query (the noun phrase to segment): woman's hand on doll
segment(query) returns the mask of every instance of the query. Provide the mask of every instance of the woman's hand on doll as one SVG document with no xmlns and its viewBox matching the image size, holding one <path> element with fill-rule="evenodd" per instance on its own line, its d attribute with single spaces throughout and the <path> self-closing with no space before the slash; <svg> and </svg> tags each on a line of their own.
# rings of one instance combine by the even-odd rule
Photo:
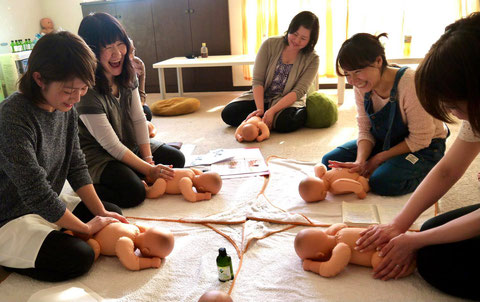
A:
<svg viewBox="0 0 480 302">
<path fill-rule="evenodd" d="M 275 112 L 274 112 L 270 109 L 269 108 L 263 115 L 262 121 L 267 125 L 269 129 L 272 129 L 274 116 L 275 116 Z"/>
<path fill-rule="evenodd" d="M 102 213 L 98 214 L 98 216 L 109 217 L 110 217 L 114 218 L 123 223 L 129 224 L 128 220 L 123 216 L 117 213 L 118 212 L 109 211 L 105 211 Z"/>
<path fill-rule="evenodd" d="M 370 226 L 366 229 L 360 232 L 360 238 L 356 241 L 356 245 L 355 250 L 362 252 L 371 251 L 375 249 L 379 250 L 387 243 L 393 238 L 403 233 L 400 229 L 399 229 L 393 224 L 381 224 L 379 225 L 374 225 Z"/>
<path fill-rule="evenodd" d="M 361 175 L 363 174 L 366 168 L 366 162 L 356 162 L 358 161 L 352 162 L 341 162 L 337 161 L 329 160 L 329 165 L 327 165 L 331 168 L 342 168 L 349 169 L 349 172 L 354 173 L 358 173 Z"/>
<path fill-rule="evenodd" d="M 245 120 L 245 121 L 251 118 L 252 117 L 256 116 L 261 117 L 264 115 L 264 109 L 258 109 L 249 114 Z"/>
<path fill-rule="evenodd" d="M 89 227 L 89 231 L 87 235 L 92 236 L 98 232 L 102 229 L 107 225 L 111 223 L 118 222 L 119 222 L 119 220 L 115 218 L 111 217 L 100 216 L 96 216 L 88 222 L 85 224 Z"/>
<path fill-rule="evenodd" d="M 168 180 L 174 179 L 173 178 L 175 174 L 175 173 L 173 169 L 173 166 L 167 166 L 159 164 L 160 165 L 151 166 L 147 175 L 146 176 L 147 183 L 151 183 L 155 182 L 156 179 L 161 178 Z"/>
<path fill-rule="evenodd" d="M 420 248 L 414 234 L 408 233 L 402 233 L 389 241 L 379 252 L 379 256 L 383 258 L 373 272 L 374 273 L 373 277 L 377 279 L 381 279 L 384 281 L 394 278 L 395 279 L 405 275 L 415 260 L 416 254 L 416 250 Z"/>
</svg>

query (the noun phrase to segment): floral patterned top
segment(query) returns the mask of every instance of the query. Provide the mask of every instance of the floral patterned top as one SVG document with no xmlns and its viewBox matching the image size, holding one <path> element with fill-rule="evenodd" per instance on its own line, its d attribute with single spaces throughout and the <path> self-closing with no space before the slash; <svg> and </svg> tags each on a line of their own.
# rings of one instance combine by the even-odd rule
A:
<svg viewBox="0 0 480 302">
<path fill-rule="evenodd" d="M 265 100 L 266 102 L 274 97 L 282 94 L 290 72 L 292 68 L 293 64 L 283 64 L 281 55 L 276 66 L 274 76 L 271 84 L 265 92 Z"/>
</svg>

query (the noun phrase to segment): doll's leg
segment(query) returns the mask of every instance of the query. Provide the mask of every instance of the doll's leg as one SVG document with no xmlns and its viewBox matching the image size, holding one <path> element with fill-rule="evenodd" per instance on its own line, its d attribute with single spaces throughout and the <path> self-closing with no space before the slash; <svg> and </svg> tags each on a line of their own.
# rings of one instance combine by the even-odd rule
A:
<svg viewBox="0 0 480 302">
<path fill-rule="evenodd" d="M 182 194 L 185 199 L 191 202 L 194 202 L 203 200 L 207 200 L 211 199 L 211 193 L 207 192 L 203 193 L 198 193 L 193 190 L 193 183 L 191 179 L 187 177 L 183 177 L 179 182 L 179 187 Z"/>
<path fill-rule="evenodd" d="M 345 224 L 343 223 L 336 223 L 327 228 L 327 230 L 325 230 L 325 233 L 328 235 L 334 235 L 339 231 L 344 228 L 345 228 L 349 227 Z"/>
<path fill-rule="evenodd" d="M 379 264 L 383 258 L 379 256 L 379 252 L 374 252 L 372 255 L 371 262 L 372 260 L 372 266 L 374 270 Z M 416 268 L 416 262 L 413 262 L 405 273 L 398 277 L 401 278 L 408 276 L 413 273 Z"/>
<path fill-rule="evenodd" d="M 333 249 L 331 258 L 325 262 L 314 261 L 308 260 L 304 260 L 303 267 L 306 270 L 314 272 L 324 277 L 334 277 L 344 269 L 348 264 L 350 260 L 351 256 L 351 249 L 346 243 L 340 243 Z"/>
<path fill-rule="evenodd" d="M 152 186 L 148 186 L 145 182 L 143 182 L 145 187 L 146 195 L 147 198 L 150 198 L 154 199 L 164 195 L 166 188 L 167 183 L 164 179 L 160 178 L 158 178 Z"/>
<path fill-rule="evenodd" d="M 355 180 L 344 178 L 334 181 L 331 185 L 329 191 L 333 194 L 343 194 L 352 192 L 356 194 L 358 198 L 362 199 L 366 197 L 366 193 L 362 184 Z"/>
</svg>

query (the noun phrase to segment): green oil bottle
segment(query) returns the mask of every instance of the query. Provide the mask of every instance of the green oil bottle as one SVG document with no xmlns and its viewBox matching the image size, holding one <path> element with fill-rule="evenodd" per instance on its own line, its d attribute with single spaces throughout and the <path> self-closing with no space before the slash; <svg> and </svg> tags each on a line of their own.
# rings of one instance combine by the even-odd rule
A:
<svg viewBox="0 0 480 302">
<path fill-rule="evenodd" d="M 234 279 L 234 275 L 232 266 L 232 262 L 231 257 L 227 255 L 226 250 L 226 249 L 222 247 L 223 248 L 219 248 L 219 254 L 216 259 L 218 273 L 219 279 L 222 283 L 223 282 Z"/>
</svg>

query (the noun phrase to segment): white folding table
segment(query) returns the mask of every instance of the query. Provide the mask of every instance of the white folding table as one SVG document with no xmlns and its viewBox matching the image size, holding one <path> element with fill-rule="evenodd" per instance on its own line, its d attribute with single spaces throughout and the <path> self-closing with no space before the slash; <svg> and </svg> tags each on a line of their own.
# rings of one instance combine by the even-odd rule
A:
<svg viewBox="0 0 480 302">
<path fill-rule="evenodd" d="M 217 55 L 215 56 L 210 56 L 206 58 L 197 58 L 189 59 L 185 57 L 176 57 L 153 64 L 153 68 L 158 68 L 161 98 L 165 99 L 166 92 L 164 70 L 166 68 L 176 68 L 177 72 L 178 92 L 179 96 L 183 96 L 183 87 L 182 68 L 205 67 L 233 66 L 238 65 L 254 65 L 255 57 L 251 55 Z"/>
</svg>

